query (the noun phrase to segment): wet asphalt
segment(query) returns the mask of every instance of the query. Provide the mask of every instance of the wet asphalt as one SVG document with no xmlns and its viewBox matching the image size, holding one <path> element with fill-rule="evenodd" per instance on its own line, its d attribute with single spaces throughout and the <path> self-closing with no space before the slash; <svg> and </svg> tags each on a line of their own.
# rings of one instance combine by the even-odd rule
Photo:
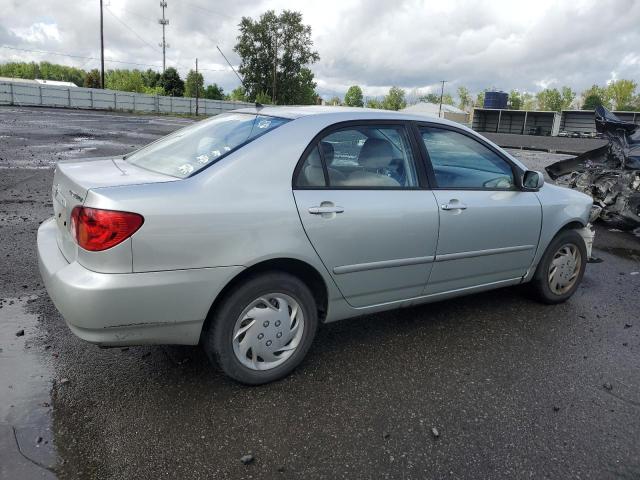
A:
<svg viewBox="0 0 640 480">
<path fill-rule="evenodd" d="M 210 365 L 199 348 L 163 346 L 102 349 L 73 337 L 47 297 L 37 270 L 35 238 L 38 225 L 51 215 L 51 164 L 58 159 L 124 153 L 190 121 L 185 119 L 46 109 L 0 108 L 0 433 L 0 478 L 12 478 L 4 461 L 17 450 L 34 478 L 55 473 L 60 479 L 199 478 L 475 478 L 640 478 L 640 273 L 640 238 L 598 227 L 594 254 L 604 261 L 589 264 L 581 287 L 568 303 L 547 307 L 527 298 L 525 287 L 512 288 L 321 326 L 308 358 L 290 377 L 270 385 L 250 388 L 235 384 Z M 532 154 L 522 160 L 538 169 L 555 156 Z M 253 462 L 245 466 L 239 458 L 252 454 Z M 14 442 L 2 433 L 12 430 Z"/>
</svg>

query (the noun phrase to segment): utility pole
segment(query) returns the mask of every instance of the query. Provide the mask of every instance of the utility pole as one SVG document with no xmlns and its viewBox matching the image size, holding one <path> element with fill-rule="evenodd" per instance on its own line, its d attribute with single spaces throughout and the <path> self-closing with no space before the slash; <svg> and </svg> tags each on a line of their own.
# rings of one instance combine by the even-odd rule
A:
<svg viewBox="0 0 640 480">
<path fill-rule="evenodd" d="M 163 59 L 163 74 L 166 68 L 166 48 L 169 48 L 169 46 L 166 42 L 165 37 L 165 27 L 169 24 L 169 20 L 165 18 L 165 8 L 167 8 L 167 0 L 161 0 L 160 5 L 162 8 L 162 18 L 158 21 L 162 26 L 162 41 L 159 45 L 162 47 Z"/>
<path fill-rule="evenodd" d="M 101 52 L 101 83 L 100 85 L 103 90 L 105 86 L 104 73 L 104 46 L 103 23 L 103 0 L 100 0 L 100 30 Z"/>
<path fill-rule="evenodd" d="M 198 65 L 198 60 L 196 57 L 195 64 L 195 70 L 196 76 L 195 74 L 196 80 L 196 107 L 195 112 L 197 118 L 199 111 L 199 105 L 198 107 L 199 99 L 199 86 Z"/>
<path fill-rule="evenodd" d="M 442 116 L 442 105 L 443 97 L 444 85 L 446 82 L 446 80 L 442 80 L 441 83 L 442 84 L 441 87 L 440 104 L 439 109 L 439 118 L 443 117 Z"/>
<path fill-rule="evenodd" d="M 276 82 L 277 64 L 278 52 L 277 47 L 278 33 L 278 29 L 276 28 L 274 39 L 274 57 L 273 74 L 272 97 L 272 103 L 276 105 Z"/>
</svg>

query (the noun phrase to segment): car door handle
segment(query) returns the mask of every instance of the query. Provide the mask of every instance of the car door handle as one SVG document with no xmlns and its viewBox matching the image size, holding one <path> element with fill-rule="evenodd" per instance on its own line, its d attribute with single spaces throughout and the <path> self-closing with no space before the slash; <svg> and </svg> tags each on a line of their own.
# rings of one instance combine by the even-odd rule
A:
<svg viewBox="0 0 640 480">
<path fill-rule="evenodd" d="M 441 205 L 441 209 L 444 210 L 466 210 L 467 206 L 464 204 L 460 202 L 451 202 L 453 203 L 449 203 Z"/>
<path fill-rule="evenodd" d="M 319 215 L 323 214 L 338 213 L 343 213 L 345 208 L 338 206 L 316 206 L 308 208 L 309 214 Z"/>
</svg>

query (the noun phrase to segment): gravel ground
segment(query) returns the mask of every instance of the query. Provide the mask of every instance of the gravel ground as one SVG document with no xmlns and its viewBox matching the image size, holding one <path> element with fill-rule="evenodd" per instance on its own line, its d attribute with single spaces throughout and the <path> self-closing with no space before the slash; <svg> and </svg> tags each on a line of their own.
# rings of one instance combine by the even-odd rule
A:
<svg viewBox="0 0 640 480">
<path fill-rule="evenodd" d="M 307 360 L 290 377 L 265 387 L 247 388 L 231 382 L 210 366 L 198 347 L 133 347 L 126 349 L 101 349 L 72 336 L 42 287 L 37 268 L 35 236 L 39 223 L 51 214 L 49 163 L 63 154 L 98 156 L 126 151 L 188 122 L 180 119 L 59 110 L 0 108 L 0 174 L 0 324 L 27 322 L 24 338 L 0 329 L 0 363 L 21 361 L 24 351 L 37 358 L 48 383 L 43 414 L 50 419 L 31 424 L 43 431 L 42 451 L 55 444 L 55 471 L 60 479 L 185 478 L 417 478 L 640 478 L 640 319 L 638 315 L 640 244 L 636 238 L 599 227 L 594 252 L 603 262 L 589 265 L 581 288 L 568 303 L 546 307 L 530 300 L 518 287 L 322 326 Z M 0 427 L 20 420 L 32 411 L 11 400 L 21 378 L 0 376 L 0 405 L 10 403 L 14 414 L 0 418 Z M 37 460 L 36 433 L 16 439 L 24 454 Z M 66 139 L 84 136 L 101 141 L 108 135 L 110 142 L 91 144 L 82 151 Z M 522 156 L 523 161 L 538 170 L 557 156 Z M 240 459 L 248 453 L 255 459 L 246 466 Z M 35 320 L 16 319 L 18 310 Z M 10 450 L 0 449 L 0 466 Z M 27 398 L 43 395 L 27 389 Z"/>
</svg>

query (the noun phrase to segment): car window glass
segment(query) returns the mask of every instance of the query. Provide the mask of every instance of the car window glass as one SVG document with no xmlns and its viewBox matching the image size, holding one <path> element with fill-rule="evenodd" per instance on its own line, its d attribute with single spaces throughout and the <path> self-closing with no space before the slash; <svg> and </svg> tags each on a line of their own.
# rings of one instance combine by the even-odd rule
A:
<svg viewBox="0 0 640 480">
<path fill-rule="evenodd" d="M 454 131 L 435 128 L 420 128 L 421 136 L 424 142 L 435 175 L 437 186 L 441 188 L 454 189 L 460 188 L 483 189 L 512 189 L 514 185 L 514 179 L 512 169 L 507 162 L 487 147 L 466 135 Z"/>
<path fill-rule="evenodd" d="M 317 146 L 326 165 L 329 182 L 329 187 L 346 188 L 410 188 L 418 186 L 414 155 L 410 146 L 409 137 L 405 128 L 399 125 L 365 125 L 350 127 L 334 131 L 322 138 Z M 309 182 L 310 178 L 306 176 L 297 185 L 304 186 L 303 182 Z M 311 161 L 306 159 L 305 164 Z"/>
<path fill-rule="evenodd" d="M 156 172 L 182 178 L 192 175 L 218 160 L 233 150 L 289 121 L 282 118 L 242 113 L 228 113 L 218 115 L 196 123 L 188 127 L 181 129 L 126 156 L 126 161 L 140 167 Z"/>
<path fill-rule="evenodd" d="M 322 162 L 318 145 L 308 153 L 298 174 L 297 185 L 303 187 L 324 187 L 326 184 Z"/>
</svg>

